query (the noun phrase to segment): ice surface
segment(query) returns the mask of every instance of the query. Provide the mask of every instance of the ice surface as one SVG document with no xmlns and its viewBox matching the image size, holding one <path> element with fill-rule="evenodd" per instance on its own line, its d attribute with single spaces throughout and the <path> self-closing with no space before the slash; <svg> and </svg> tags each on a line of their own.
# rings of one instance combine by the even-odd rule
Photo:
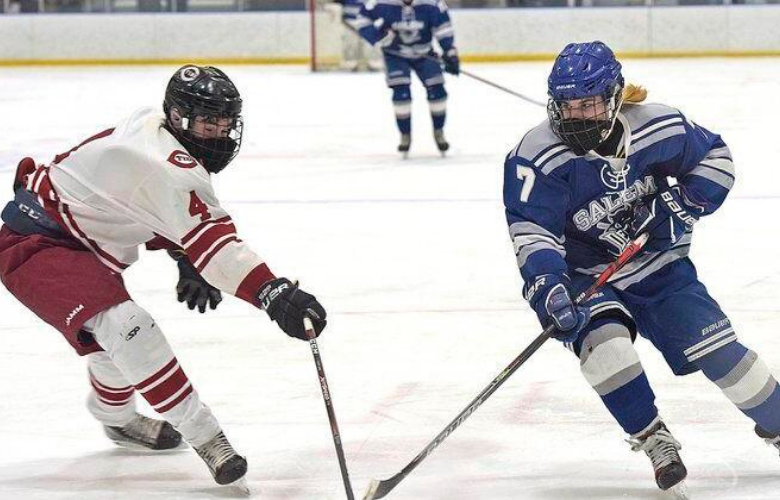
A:
<svg viewBox="0 0 780 500">
<path fill-rule="evenodd" d="M 454 148 L 445 160 L 436 153 L 422 87 L 414 82 L 414 140 L 409 161 L 399 160 L 390 95 L 380 74 L 311 74 L 302 67 L 226 67 L 246 97 L 246 141 L 241 155 L 215 182 L 241 233 L 279 274 L 297 278 L 325 304 L 332 319 L 320 342 L 357 496 L 361 496 L 371 477 L 389 478 L 410 460 L 539 333 L 535 317 L 521 299 L 519 278 L 505 224 L 501 196 L 503 158 L 529 128 L 546 118 L 544 110 L 464 77 L 447 79 L 450 98 L 447 135 Z M 344 495 L 311 352 L 305 343 L 285 337 L 262 313 L 233 298 L 206 316 L 195 315 L 174 300 L 175 268 L 165 255 L 147 253 L 125 274 L 130 294 L 158 320 L 192 381 L 250 464 L 249 484 L 256 499 L 341 499 Z M 572 354 L 550 341 L 389 496 L 395 500 L 658 499 L 647 457 L 631 453 L 622 433 L 581 376 Z M 626 79 L 648 86 L 651 99 L 682 108 L 692 119 L 724 136 L 735 157 L 739 180 L 725 208 L 699 225 L 692 252 L 703 280 L 731 317 L 743 341 L 760 353 L 775 373 L 780 373 L 780 260 L 774 257 L 780 205 L 777 83 L 780 79 L 779 59 L 626 60 Z M 88 389 L 84 363 L 57 334 L 2 290 L 0 300 L 0 499 L 123 499 L 226 498 L 229 493 L 216 487 L 193 451 L 151 456 L 115 449 L 83 407 Z M 46 161 L 143 105 L 160 105 L 171 67 L 5 68 L 0 71 L 0 199 L 10 198 L 12 169 L 23 154 Z M 752 434 L 751 424 L 700 374 L 675 379 L 651 344 L 641 339 L 636 344 L 668 425 L 683 444 L 692 496 L 698 499 L 772 499 L 780 497 L 780 456 Z M 470 65 L 472 72 L 543 100 L 548 63 Z"/>
</svg>

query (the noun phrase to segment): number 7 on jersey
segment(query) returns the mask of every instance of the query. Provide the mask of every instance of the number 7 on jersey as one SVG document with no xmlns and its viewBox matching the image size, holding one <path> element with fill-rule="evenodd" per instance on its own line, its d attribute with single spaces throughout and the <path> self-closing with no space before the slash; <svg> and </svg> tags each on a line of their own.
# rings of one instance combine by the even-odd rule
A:
<svg viewBox="0 0 780 500">
<path fill-rule="evenodd" d="M 517 178 L 523 182 L 522 188 L 520 194 L 520 202 L 527 203 L 535 182 L 535 172 L 529 167 L 518 165 L 517 168 Z"/>
</svg>

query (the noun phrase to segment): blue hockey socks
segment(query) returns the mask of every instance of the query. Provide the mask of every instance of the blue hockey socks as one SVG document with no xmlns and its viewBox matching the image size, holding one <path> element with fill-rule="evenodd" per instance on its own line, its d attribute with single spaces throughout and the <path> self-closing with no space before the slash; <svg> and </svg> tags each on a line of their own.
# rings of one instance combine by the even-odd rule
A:
<svg viewBox="0 0 780 500">
<path fill-rule="evenodd" d="M 748 349 L 738 342 L 731 342 L 696 361 L 707 378 L 714 382 L 739 409 L 765 431 L 775 436 L 780 435 L 780 387 L 766 365 L 755 352 Z"/>
<path fill-rule="evenodd" d="M 411 113 L 412 109 L 411 92 L 409 85 L 403 85 L 401 86 L 392 87 L 393 93 L 393 100 L 394 110 L 396 118 L 397 126 L 401 134 L 411 134 Z"/>
<path fill-rule="evenodd" d="M 427 96 L 434 130 L 442 130 L 445 124 L 446 119 L 447 95 L 443 85 L 434 85 L 427 88 Z"/>
</svg>

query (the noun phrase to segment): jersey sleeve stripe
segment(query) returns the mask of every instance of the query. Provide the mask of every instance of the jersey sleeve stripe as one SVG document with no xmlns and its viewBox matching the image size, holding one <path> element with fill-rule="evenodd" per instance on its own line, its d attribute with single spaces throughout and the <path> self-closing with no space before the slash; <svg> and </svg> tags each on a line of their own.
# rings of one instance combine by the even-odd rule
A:
<svg viewBox="0 0 780 500">
<path fill-rule="evenodd" d="M 563 246 L 551 238 L 541 235 L 518 235 L 513 237 L 513 241 L 517 252 L 522 247 L 528 245 L 540 243 L 547 243 L 552 248 L 562 252 L 566 252 Z"/>
<path fill-rule="evenodd" d="M 186 248 L 191 240 L 198 237 L 211 226 L 215 224 L 219 224 L 228 223 L 232 222 L 230 216 L 226 216 L 219 219 L 206 221 L 200 224 L 184 236 L 181 241 L 181 245 Z"/>
<path fill-rule="evenodd" d="M 697 176 L 708 180 L 728 190 L 732 188 L 735 182 L 734 177 L 708 165 L 700 164 L 689 172 L 686 176 Z"/>
<path fill-rule="evenodd" d="M 723 146 L 725 147 L 716 148 L 709 151 L 705 159 L 724 159 L 733 160 L 730 150 L 727 146 Z"/>
<path fill-rule="evenodd" d="M 359 30 L 372 25 L 373 24 L 371 19 L 364 16 L 358 16 L 355 20 L 351 22 L 352 25 L 355 29 Z"/>
<path fill-rule="evenodd" d="M 236 227 L 232 224 L 225 224 L 221 225 L 214 225 L 210 227 L 199 237 L 184 248 L 190 258 L 191 262 L 195 263 L 206 253 L 210 250 L 217 241 L 223 239 L 227 236 L 236 235 Z"/>
<path fill-rule="evenodd" d="M 561 247 L 555 246 L 543 241 L 539 241 L 531 244 L 524 245 L 516 249 L 517 266 L 522 269 L 526 264 L 527 260 L 535 253 L 546 250 L 551 250 L 559 254 L 564 260 L 566 256 L 566 251 Z"/>
<path fill-rule="evenodd" d="M 242 281 L 237 290 L 235 296 L 260 308 L 260 304 L 257 298 L 258 293 L 263 284 L 275 278 L 274 274 L 270 271 L 267 265 L 263 263 L 254 268 Z"/>
<path fill-rule="evenodd" d="M 735 169 L 732 159 L 720 157 L 716 158 L 712 158 L 708 157 L 700 162 L 700 166 L 701 165 L 711 168 L 716 169 L 732 177 L 735 177 Z"/>
<path fill-rule="evenodd" d="M 228 244 L 232 242 L 238 242 L 240 241 L 235 234 L 228 234 L 217 240 L 214 243 L 197 261 L 193 263 L 194 266 L 198 272 L 202 272 L 203 270 L 217 253 Z"/>
<path fill-rule="evenodd" d="M 559 244 L 565 243 L 565 236 L 559 237 L 541 226 L 532 222 L 526 221 L 512 223 L 509 228 L 510 236 L 514 238 L 521 235 L 536 235 L 545 236 L 552 239 Z"/>
</svg>

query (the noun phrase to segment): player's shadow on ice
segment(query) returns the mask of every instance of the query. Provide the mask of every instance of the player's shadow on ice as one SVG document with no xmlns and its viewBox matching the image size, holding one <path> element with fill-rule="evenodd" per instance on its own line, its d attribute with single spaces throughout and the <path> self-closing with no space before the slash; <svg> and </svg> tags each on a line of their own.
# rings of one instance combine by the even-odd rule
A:
<svg viewBox="0 0 780 500">
<path fill-rule="evenodd" d="M 597 500 L 629 499 L 636 500 L 655 500 L 668 499 L 671 497 L 657 489 L 654 489 L 652 484 L 649 484 L 645 487 L 635 487 L 629 488 L 614 486 L 616 487 L 603 487 L 581 486 L 573 485 L 569 487 L 547 488 L 537 493 L 539 499 L 553 499 L 557 500 L 564 499 L 587 498 Z"/>
<path fill-rule="evenodd" d="M 90 499 L 117 498 L 141 498 L 145 496 L 175 498 L 182 496 L 189 498 L 247 498 L 241 492 L 216 485 L 202 462 L 191 449 L 186 448 L 163 452 L 144 452 L 118 448 L 74 457 L 52 458 L 10 464 L 0 468 L 0 498 L 48 499 L 61 497 Z"/>
<path fill-rule="evenodd" d="M 689 477 L 686 481 L 690 498 L 695 499 L 727 499 L 731 500 L 741 498 L 776 498 L 775 493 L 780 487 L 780 471 L 776 473 L 748 473 L 730 478 L 721 478 L 715 479 L 707 477 Z M 559 500 L 563 499 L 586 498 L 597 500 L 630 499 L 643 500 L 668 500 L 674 497 L 655 488 L 651 480 L 642 487 L 631 487 L 617 486 L 611 487 L 582 484 L 563 487 L 550 487 L 538 492 L 534 498 Z"/>
</svg>

